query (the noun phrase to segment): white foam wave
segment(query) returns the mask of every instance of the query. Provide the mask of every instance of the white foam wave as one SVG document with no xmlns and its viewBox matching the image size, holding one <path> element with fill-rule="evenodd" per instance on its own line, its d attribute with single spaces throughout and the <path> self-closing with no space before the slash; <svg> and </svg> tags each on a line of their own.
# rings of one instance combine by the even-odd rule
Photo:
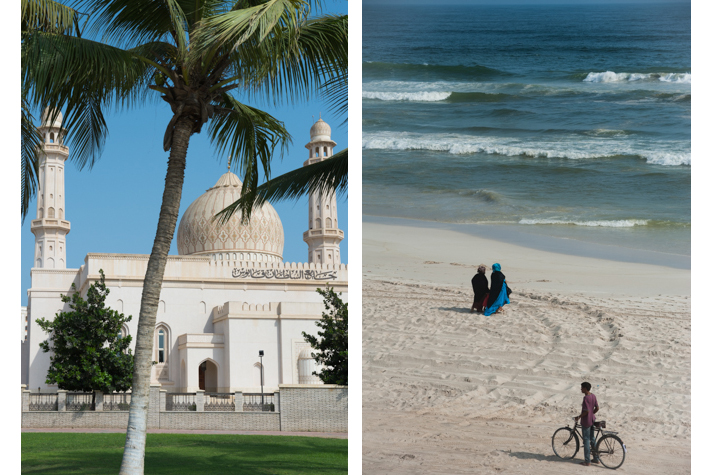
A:
<svg viewBox="0 0 710 475">
<path fill-rule="evenodd" d="M 451 92 L 381 92 L 363 91 L 362 96 L 365 99 L 373 99 L 385 101 L 410 101 L 433 102 L 442 101 L 448 98 L 451 94 Z"/>
<path fill-rule="evenodd" d="M 399 150 L 426 150 L 444 152 L 458 155 L 482 153 L 510 156 L 526 156 L 536 158 L 548 158 L 585 159 L 609 157 L 620 155 L 636 155 L 646 159 L 647 163 L 668 166 L 691 165 L 691 154 L 682 152 L 640 149 L 638 145 L 629 144 L 624 138 L 616 139 L 609 137 L 602 140 L 597 139 L 581 140 L 577 137 L 570 137 L 553 141 L 544 141 L 534 142 L 520 139 L 501 137 L 490 137 L 450 134 L 421 134 L 405 132 L 386 132 L 363 133 L 363 149 Z M 649 145 L 658 148 L 658 143 Z"/>
<path fill-rule="evenodd" d="M 622 228 L 638 226 L 644 226 L 648 224 L 648 220 L 606 220 L 584 221 L 561 220 L 551 219 L 521 219 L 518 224 L 537 225 L 572 225 L 594 227 L 609 227 Z"/>
<path fill-rule="evenodd" d="M 646 81 L 656 80 L 662 82 L 680 83 L 691 84 L 691 73 L 628 73 L 624 72 L 618 73 L 610 71 L 604 72 L 590 72 L 583 80 L 583 82 L 603 83 L 610 82 L 623 82 Z"/>
<path fill-rule="evenodd" d="M 638 154 L 646 159 L 648 163 L 667 166 L 677 166 L 684 165 L 691 166 L 691 154 L 689 153 L 652 152 Z"/>
</svg>

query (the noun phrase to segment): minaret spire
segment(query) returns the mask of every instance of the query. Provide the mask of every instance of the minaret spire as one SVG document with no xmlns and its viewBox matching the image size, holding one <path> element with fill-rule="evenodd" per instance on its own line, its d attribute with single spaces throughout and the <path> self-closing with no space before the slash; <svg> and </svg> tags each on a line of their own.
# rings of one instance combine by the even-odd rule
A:
<svg viewBox="0 0 710 475">
<path fill-rule="evenodd" d="M 53 112 L 46 108 L 42 115 L 42 123 L 38 129 L 42 139 L 43 156 L 40 158 L 39 169 L 37 208 L 37 218 L 31 222 L 31 230 L 35 236 L 35 268 L 53 268 L 62 269 L 66 268 L 66 236 L 71 230 L 70 222 L 65 219 L 65 192 L 64 165 L 70 151 L 63 143 L 66 132 L 61 126 L 62 120 L 61 111 Z"/>
<path fill-rule="evenodd" d="M 344 238 L 344 232 L 338 228 L 337 219 L 337 204 L 334 192 L 323 195 L 319 193 L 312 193 L 309 197 L 309 229 L 303 235 L 304 241 L 309 245 L 308 263 L 332 264 L 341 264 L 339 245 Z M 304 166 L 325 160 L 331 157 L 333 153 L 333 147 L 338 144 L 331 140 L 331 130 L 329 125 L 323 121 L 319 112 L 319 119 L 310 129 L 310 142 L 305 146 L 309 151 L 309 159 L 304 162 Z"/>
</svg>

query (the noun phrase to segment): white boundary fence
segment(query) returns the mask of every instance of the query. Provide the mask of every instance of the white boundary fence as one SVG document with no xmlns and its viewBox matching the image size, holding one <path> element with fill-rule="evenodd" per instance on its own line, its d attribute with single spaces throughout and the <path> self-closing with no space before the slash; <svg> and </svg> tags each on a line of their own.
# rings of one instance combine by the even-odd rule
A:
<svg viewBox="0 0 710 475">
<path fill-rule="evenodd" d="M 236 392 L 232 393 L 207 393 L 200 391 L 193 393 L 169 393 L 157 385 L 151 386 L 148 422 L 148 428 L 173 429 L 247 430 L 337 432 L 347 432 L 348 406 L 348 387 L 328 385 L 280 385 L 277 392 L 264 394 L 264 404 L 260 394 Z M 32 393 L 22 385 L 22 428 L 126 428 L 131 393 L 73 393 L 60 390 L 55 393 Z"/>
</svg>

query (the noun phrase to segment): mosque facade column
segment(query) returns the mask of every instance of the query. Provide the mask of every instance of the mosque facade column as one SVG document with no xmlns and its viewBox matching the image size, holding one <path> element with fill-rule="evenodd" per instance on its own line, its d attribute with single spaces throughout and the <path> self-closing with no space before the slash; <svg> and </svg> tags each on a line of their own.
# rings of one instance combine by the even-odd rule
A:
<svg viewBox="0 0 710 475">
<path fill-rule="evenodd" d="M 341 263 L 339 243 L 344 239 L 344 232 L 338 228 L 336 198 L 334 193 L 323 194 L 319 193 L 312 193 L 309 197 L 309 227 L 302 237 L 308 245 L 308 262 L 312 263 L 336 265 Z M 320 118 L 310 129 L 310 142 L 305 146 L 309 151 L 309 158 L 304 162 L 305 166 L 328 159 L 333 156 L 333 149 L 337 144 L 331 140 L 331 127 Z"/>
<path fill-rule="evenodd" d="M 42 115 L 42 123 L 38 130 L 42 138 L 42 146 L 44 153 L 40 159 L 39 168 L 37 202 L 37 216 L 31 223 L 31 230 L 35 237 L 35 254 L 33 268 L 47 268 L 66 269 L 66 237 L 70 230 L 70 222 L 66 220 L 64 166 L 69 154 L 69 149 L 63 143 L 67 131 L 61 127 L 62 117 L 60 112 L 53 120 L 47 108 Z"/>
</svg>

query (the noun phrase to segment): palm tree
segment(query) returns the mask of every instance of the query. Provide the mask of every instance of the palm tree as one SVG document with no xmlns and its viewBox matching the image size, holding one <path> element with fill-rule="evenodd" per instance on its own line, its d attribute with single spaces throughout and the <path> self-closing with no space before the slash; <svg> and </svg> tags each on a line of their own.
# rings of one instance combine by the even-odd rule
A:
<svg viewBox="0 0 710 475">
<path fill-rule="evenodd" d="M 318 0 L 158 0 L 83 0 L 78 4 L 90 17 L 89 39 L 36 31 L 23 44 L 23 80 L 31 86 L 28 96 L 31 106 L 64 106 L 67 128 L 84 125 L 76 138 L 88 159 L 99 154 L 107 132 L 102 110 L 111 106 L 129 107 L 156 92 L 170 107 L 173 114 L 163 137 L 164 150 L 170 152 L 160 215 L 144 282 L 136 341 L 133 389 L 121 474 L 142 474 L 145 450 L 146 423 L 155 322 L 164 271 L 177 220 L 190 137 L 208 123 L 210 139 L 220 153 L 228 152 L 244 176 L 243 193 L 252 193 L 258 186 L 260 167 L 266 180 L 270 174 L 270 160 L 278 148 L 282 153 L 292 138 L 281 122 L 261 110 L 241 102 L 231 92 L 238 89 L 242 98 L 269 100 L 277 103 L 307 99 L 319 91 L 330 78 L 343 75 L 347 69 L 347 17 L 326 15 L 313 18 L 310 13 L 321 8 Z"/>
<path fill-rule="evenodd" d="M 348 150 L 347 148 L 326 160 L 302 167 L 291 171 L 267 181 L 242 197 L 214 216 L 223 225 L 231 218 L 234 213 L 240 212 L 242 222 L 248 222 L 251 216 L 251 211 L 261 206 L 267 201 L 274 202 L 292 199 L 294 200 L 306 195 L 334 193 L 340 195 L 347 195 L 348 177 Z M 331 109 L 337 117 L 347 113 L 348 97 L 347 72 L 343 75 L 337 75 L 330 78 L 323 86 L 323 96 L 331 105 Z"/>
<path fill-rule="evenodd" d="M 73 9 L 52 0 L 22 0 L 21 11 L 21 28 L 23 44 L 31 39 L 31 33 L 36 32 L 50 33 L 60 35 L 76 35 L 80 36 L 79 21 L 80 14 Z M 21 216 L 23 221 L 27 214 L 29 203 L 36 192 L 39 161 L 42 153 L 41 144 L 41 138 L 34 124 L 35 119 L 31 112 L 31 107 L 26 98 L 29 85 L 23 81 L 22 88 L 21 111 Z M 25 52 L 24 46 L 21 52 Z"/>
</svg>

